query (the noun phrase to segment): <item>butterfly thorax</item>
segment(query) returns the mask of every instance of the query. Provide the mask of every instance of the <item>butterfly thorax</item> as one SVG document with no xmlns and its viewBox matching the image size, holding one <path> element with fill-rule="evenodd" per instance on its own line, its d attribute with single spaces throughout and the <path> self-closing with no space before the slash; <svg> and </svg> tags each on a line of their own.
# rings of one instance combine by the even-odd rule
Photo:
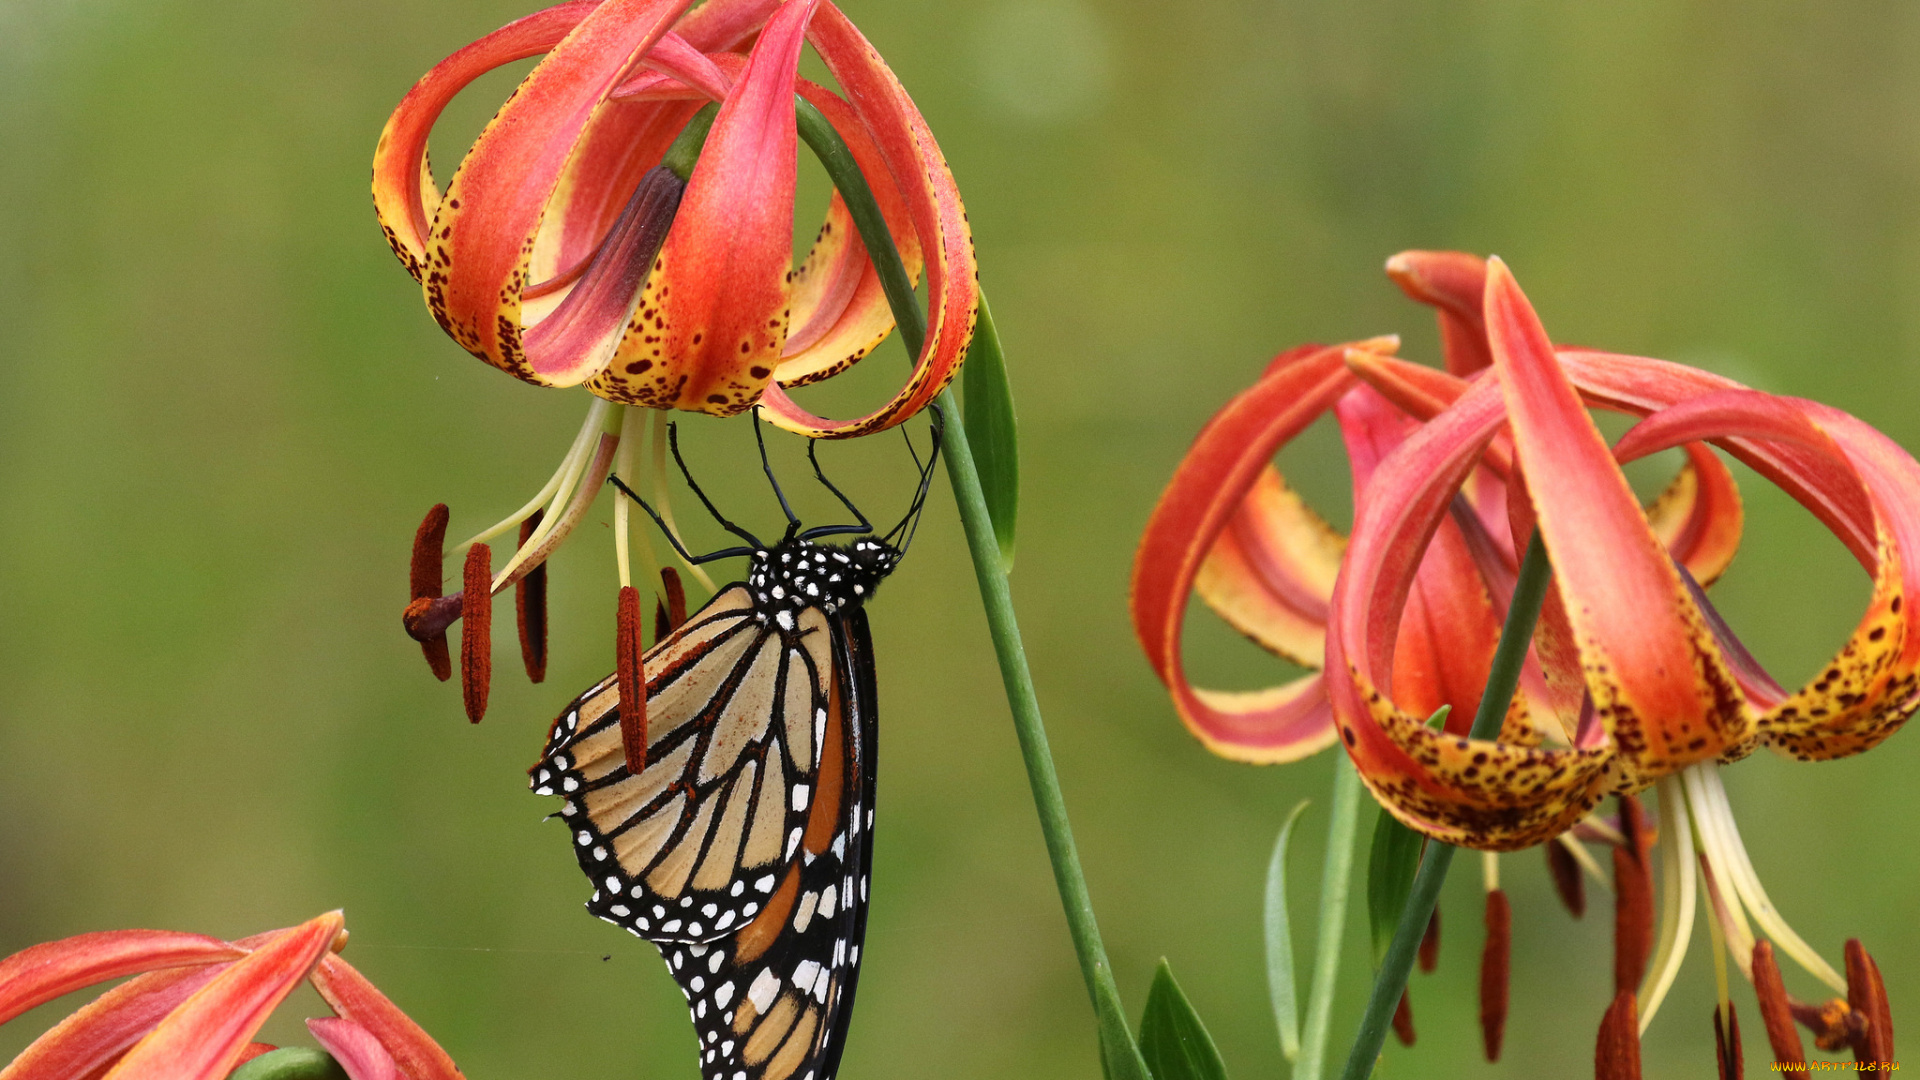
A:
<svg viewBox="0 0 1920 1080">
<path fill-rule="evenodd" d="M 828 613 L 862 605 L 897 564 L 902 552 L 882 541 L 867 537 L 846 545 L 820 544 L 792 537 L 771 548 L 754 552 L 747 582 L 762 621 L 771 618 L 790 631 L 797 613 L 807 607 L 817 607 Z"/>
</svg>

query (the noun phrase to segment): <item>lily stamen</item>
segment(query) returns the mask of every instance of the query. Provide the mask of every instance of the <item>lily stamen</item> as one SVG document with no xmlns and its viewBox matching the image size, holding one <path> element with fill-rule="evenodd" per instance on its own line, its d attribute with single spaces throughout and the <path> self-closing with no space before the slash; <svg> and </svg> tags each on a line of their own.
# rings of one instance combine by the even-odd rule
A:
<svg viewBox="0 0 1920 1080">
<path fill-rule="evenodd" d="M 602 399 L 595 399 L 589 409 L 586 418 L 555 473 L 526 504 L 509 516 L 449 551 L 449 557 L 460 558 L 473 544 L 488 542 L 514 528 L 538 510 L 545 508 L 546 516 L 550 518 L 558 511 L 560 504 L 571 492 L 569 477 L 577 482 L 578 472 L 592 447 L 595 435 L 606 429 L 609 414 L 614 405 Z"/>
<path fill-rule="evenodd" d="M 1679 784 L 1673 777 L 1662 777 L 1657 784 L 1662 811 L 1672 842 L 1662 845 L 1662 891 L 1660 936 L 1650 977 L 1638 998 L 1639 1032 L 1644 1035 L 1679 970 L 1690 940 L 1696 899 L 1692 829 L 1687 805 Z"/>
<path fill-rule="evenodd" d="M 1684 770 L 1682 774 L 1702 842 L 1717 877 L 1723 878 L 1748 914 L 1773 943 L 1815 977 L 1841 994 L 1848 989 L 1844 978 L 1788 926 L 1765 893 L 1742 842 L 1715 762 L 1704 762 Z"/>
</svg>

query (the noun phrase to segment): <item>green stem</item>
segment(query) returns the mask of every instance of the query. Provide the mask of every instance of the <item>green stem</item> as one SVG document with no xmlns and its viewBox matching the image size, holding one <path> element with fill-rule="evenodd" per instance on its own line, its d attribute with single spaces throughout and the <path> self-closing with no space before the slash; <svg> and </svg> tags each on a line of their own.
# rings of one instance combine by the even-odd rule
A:
<svg viewBox="0 0 1920 1080">
<path fill-rule="evenodd" d="M 1096 921 L 1028 667 L 1007 578 L 1001 570 L 1000 551 L 959 409 L 950 388 L 939 395 L 936 405 L 946 413 L 942 448 L 974 567 L 981 597 L 1050 860 L 1086 985 L 1102 1027 L 1103 1051 L 1115 1076 L 1148 1076 L 1138 1057 Z M 796 121 L 799 133 L 820 159 L 841 194 L 877 270 L 908 353 L 917 358 L 925 340 L 925 320 L 909 277 L 871 191 L 843 140 L 815 107 L 796 97 Z M 1114 1052 L 1126 1055 L 1126 1062 L 1111 1060 Z M 1117 1036 L 1124 1036 L 1125 1047 L 1113 1046 Z"/>
<path fill-rule="evenodd" d="M 1381 1051 L 1392 1013 L 1404 991 L 1419 943 L 1433 914 L 1456 847 L 1440 842 L 1430 842 L 1419 867 L 1394 936 L 1374 981 L 1369 1000 L 1342 1075 L 1343 1080 L 1367 1080 Z M 1490 740 L 1498 734 L 1515 690 L 1551 575 L 1551 568 L 1541 537 L 1536 531 L 1526 550 L 1484 692 L 1469 737 Z"/>
<path fill-rule="evenodd" d="M 1337 752 L 1331 813 L 1321 881 L 1315 962 L 1299 1058 L 1293 1073 L 1294 1080 L 1321 1080 L 1330 1026 L 1332 1000 L 1342 947 L 1361 796 L 1361 783 L 1351 759 L 1345 752 Z"/>
</svg>

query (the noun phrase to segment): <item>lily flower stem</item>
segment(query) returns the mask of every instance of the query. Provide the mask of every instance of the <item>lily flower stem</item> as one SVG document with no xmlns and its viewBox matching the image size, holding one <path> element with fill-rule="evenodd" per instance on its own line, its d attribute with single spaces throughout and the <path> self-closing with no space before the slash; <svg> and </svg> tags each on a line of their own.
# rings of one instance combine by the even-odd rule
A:
<svg viewBox="0 0 1920 1080">
<path fill-rule="evenodd" d="M 1433 912 L 1457 847 L 1436 841 L 1428 843 L 1391 943 L 1375 979 L 1369 1000 L 1342 1075 L 1343 1080 L 1367 1080 L 1378 1058 L 1394 1011 L 1402 995 L 1420 943 Z M 1552 572 L 1541 535 L 1536 531 L 1526 550 L 1483 695 L 1470 732 L 1472 739 L 1496 738 L 1513 696 Z"/>
<path fill-rule="evenodd" d="M 994 529 L 956 400 L 950 388 L 938 395 L 937 406 L 947 413 L 942 449 L 974 566 L 983 605 L 1054 875 L 1084 979 L 1100 1025 L 1103 1058 L 1114 1080 L 1151 1080 L 1126 1023 L 1125 1012 L 1100 935 L 1042 719 Z M 796 120 L 799 133 L 821 160 L 845 202 L 880 277 L 909 356 L 918 356 L 925 339 L 925 319 L 908 275 L 872 193 L 844 141 L 815 107 L 796 97 Z"/>
</svg>

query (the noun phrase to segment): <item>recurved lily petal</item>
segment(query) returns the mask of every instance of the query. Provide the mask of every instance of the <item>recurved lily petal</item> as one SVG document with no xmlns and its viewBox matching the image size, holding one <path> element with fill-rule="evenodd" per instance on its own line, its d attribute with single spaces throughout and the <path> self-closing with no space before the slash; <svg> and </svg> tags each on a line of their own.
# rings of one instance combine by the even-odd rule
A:
<svg viewBox="0 0 1920 1080">
<path fill-rule="evenodd" d="M 925 262 L 928 307 L 926 336 L 907 384 L 889 402 L 865 416 L 841 422 L 821 418 L 801 407 L 777 384 L 767 387 L 761 403 L 770 419 L 784 427 L 814 437 L 851 437 L 889 428 L 920 411 L 954 379 L 969 345 L 979 302 L 977 271 L 970 231 L 954 179 L 924 119 L 879 53 L 830 0 L 823 0 L 808 37 L 872 138 L 904 202 Z"/>
<path fill-rule="evenodd" d="M 686 408 L 729 416 L 752 406 L 773 375 L 788 333 L 793 197 L 798 165 L 793 103 L 800 49 L 819 0 L 793 0 L 775 11 L 758 39 L 744 71 L 723 104 L 681 202 L 680 213 L 656 261 L 621 349 L 622 361 L 594 374 L 593 391 L 611 399 L 661 408 Z"/>
<path fill-rule="evenodd" d="M 1833 470 L 1850 473 L 1871 502 L 1878 533 L 1873 591 L 1861 621 L 1831 662 L 1796 693 L 1771 705 L 1755 722 L 1767 742 L 1789 755 L 1809 760 L 1847 756 L 1878 744 L 1905 722 L 1920 675 L 1920 656 L 1904 596 L 1910 590 L 1906 569 L 1920 553 L 1920 507 L 1915 500 L 1920 473 L 1906 453 L 1854 419 L 1826 407 L 1746 390 L 1726 390 L 1691 398 L 1653 415 L 1622 438 L 1620 452 L 1636 456 L 1665 448 L 1678 439 L 1707 437 L 1738 438 L 1776 447 L 1786 445 L 1816 457 Z"/>
<path fill-rule="evenodd" d="M 151 1031 L 180 1005 L 226 970 L 226 961 L 152 972 L 136 977 L 106 992 L 42 1035 L 4 1069 L 0 1069 L 0 1080 L 71 1080 L 99 1075 Z"/>
<path fill-rule="evenodd" d="M 1405 251 L 1388 259 L 1386 273 L 1409 297 L 1434 307 L 1439 321 L 1446 369 L 1456 375 L 1467 376 L 1491 366 L 1492 360 L 1488 347 L 1482 296 L 1485 277 L 1485 261 L 1467 253 L 1448 251 Z"/>
<path fill-rule="evenodd" d="M 122 1058 L 107 1075 L 108 1080 L 218 1080 L 230 1071 L 268 1015 L 309 972 L 341 932 L 344 920 L 339 912 L 331 912 L 284 932 L 228 966 L 161 1021 L 160 1025 Z"/>
<path fill-rule="evenodd" d="M 501 65 L 549 51 L 598 6 L 598 0 L 572 0 L 524 17 L 457 51 L 422 77 L 401 101 L 380 136 L 373 165 L 373 194 L 379 221 L 398 259 L 417 280 L 425 276 L 430 223 L 442 200 L 427 158 L 428 135 L 447 104 L 475 78 Z"/>
<path fill-rule="evenodd" d="M 1559 365 L 1544 329 L 1503 263 L 1490 260 L 1485 302 L 1490 345 L 1507 404 L 1519 465 L 1529 473 L 1553 478 L 1531 489 L 1532 501 L 1576 639 L 1598 721 L 1621 747 L 1621 762 L 1629 790 L 1692 763 L 1736 752 L 1753 736 L 1752 717 L 1700 614 L 1677 575 L 1667 552 L 1652 532 L 1606 444 Z"/>
<path fill-rule="evenodd" d="M 688 6 L 689 0 L 605 0 L 554 46 L 477 139 L 454 176 L 430 226 L 424 287 L 429 306 L 449 334 L 469 351 L 526 380 L 552 385 L 575 385 L 596 373 L 606 362 L 627 321 L 625 310 L 601 313 L 606 328 L 591 348 L 530 354 L 523 339 L 522 292 L 531 283 L 532 241 L 555 189 L 581 141 L 580 136 L 622 76 Z"/>
<path fill-rule="evenodd" d="M 1317 691 L 1312 677 L 1257 695 L 1199 692 L 1186 681 L 1181 645 L 1187 599 L 1208 555 L 1267 469 L 1272 453 L 1329 408 L 1353 383 L 1341 357 L 1346 347 L 1305 346 L 1277 357 L 1259 382 L 1229 402 L 1201 431 L 1151 516 L 1135 561 L 1131 604 L 1135 630 L 1157 674 L 1171 691 L 1177 711 L 1190 731 L 1218 753 L 1241 760 L 1268 763 L 1296 760 L 1316 752 L 1331 741 L 1332 730 L 1310 700 Z M 1250 576 L 1242 581 L 1249 597 L 1265 590 L 1266 586 Z M 1215 570 L 1223 575 L 1232 564 L 1222 561 Z M 1238 609 L 1251 618 L 1250 606 Z"/>
<path fill-rule="evenodd" d="M 41 1004 L 84 987 L 139 972 L 233 960 L 245 954 L 242 950 L 222 940 L 200 935 L 165 931 L 128 930 L 91 933 L 33 946 L 0 961 L 0 1024 Z"/>
<path fill-rule="evenodd" d="M 1445 705 L 1451 709 L 1444 729 L 1455 736 L 1467 733 L 1478 706 L 1502 626 L 1461 528 L 1450 513 L 1438 523 L 1409 590 L 1395 648 L 1392 684 L 1397 704 L 1413 714 L 1429 715 Z M 1381 460 L 1416 431 L 1418 423 L 1369 387 L 1358 387 L 1343 396 L 1335 410 L 1344 437 L 1354 485 L 1356 507 L 1365 507 L 1368 486 Z M 1511 712 L 1510 738 L 1524 743 L 1538 740 L 1525 720 L 1524 705 Z"/>
<path fill-rule="evenodd" d="M 1743 525 L 1743 508 L 1730 470 L 1705 445 L 1686 444 L 1687 464 L 1646 512 L 1656 535 L 1701 584 L 1710 584 L 1723 573 L 1736 553 Z M 1411 416 L 1428 420 L 1463 393 L 1470 382 L 1443 371 L 1382 354 L 1353 353 L 1348 362 L 1357 375 Z M 1482 463 L 1494 476 L 1508 477 L 1513 467 L 1511 442 L 1502 434 L 1489 446 Z M 1621 409 L 1632 415 L 1645 416 L 1648 410 L 1639 403 L 1589 400 L 1589 404 Z M 1575 384 L 1585 397 L 1587 387 Z"/>
<path fill-rule="evenodd" d="M 462 1075 L 446 1052 L 419 1026 L 356 969 L 336 953 L 322 957 L 310 976 L 315 988 L 338 1015 L 372 1034 L 408 1080 L 462 1080 Z"/>
<path fill-rule="evenodd" d="M 893 315 L 883 287 L 841 195 L 836 190 L 831 199 L 827 217 L 805 262 L 794 273 L 792 326 L 774 377 L 782 387 L 807 385 L 839 373 L 871 352 L 894 329 Z M 924 263 L 919 234 L 885 158 L 852 105 L 821 86 L 802 79 L 798 92 L 822 113 L 847 144 L 878 204 L 911 281 L 918 282 Z"/>
<path fill-rule="evenodd" d="M 1288 486 L 1275 468 L 1265 467 L 1204 558 L 1194 581 L 1194 589 L 1230 625 L 1277 655 L 1303 667 L 1318 668 L 1323 660 L 1327 607 L 1347 542 Z"/>
<path fill-rule="evenodd" d="M 1466 476 L 1506 418 L 1497 380 L 1477 381 L 1450 409 L 1421 427 L 1380 464 L 1358 516 L 1333 603 L 1327 650 L 1327 688 L 1342 737 L 1368 787 L 1395 816 L 1410 826 L 1447 842 L 1500 851 L 1526 847 L 1563 832 L 1604 795 L 1608 751 L 1600 749 L 1541 749 L 1438 733 L 1425 727 L 1425 718 L 1396 707 L 1392 679 L 1402 613 L 1422 554 Z"/>
</svg>

